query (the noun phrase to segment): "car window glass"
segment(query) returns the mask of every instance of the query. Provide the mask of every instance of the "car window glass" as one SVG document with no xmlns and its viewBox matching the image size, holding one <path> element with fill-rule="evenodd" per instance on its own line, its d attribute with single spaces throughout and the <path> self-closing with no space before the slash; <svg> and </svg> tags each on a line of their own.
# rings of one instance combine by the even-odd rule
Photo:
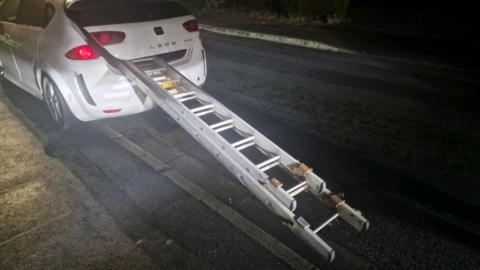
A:
<svg viewBox="0 0 480 270">
<path fill-rule="evenodd" d="M 189 15 L 192 14 L 182 6 L 176 2 L 171 1 L 159 0 L 81 0 L 73 3 L 66 11 L 68 16 L 79 25 L 83 26 L 102 25 L 128 23 L 159 20 Z"/>
<path fill-rule="evenodd" d="M 0 0 L 0 20 L 5 21 L 14 22 L 17 18 L 17 12 L 19 8 L 21 0 Z"/>
<path fill-rule="evenodd" d="M 45 8 L 46 8 L 44 0 L 23 0 L 18 16 L 17 21 L 18 24 L 22 24 L 32 26 L 43 27 L 45 24 Z"/>
</svg>

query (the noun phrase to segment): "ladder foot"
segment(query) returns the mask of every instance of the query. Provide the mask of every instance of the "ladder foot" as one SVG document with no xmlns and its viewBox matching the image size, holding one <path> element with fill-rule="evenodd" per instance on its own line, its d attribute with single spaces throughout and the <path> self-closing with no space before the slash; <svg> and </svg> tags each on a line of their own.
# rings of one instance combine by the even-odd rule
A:
<svg viewBox="0 0 480 270">
<path fill-rule="evenodd" d="M 364 217 L 360 211 L 354 209 L 347 204 L 343 198 L 333 193 L 330 197 L 331 201 L 334 203 L 340 217 L 346 222 L 359 232 L 365 232 L 369 227 L 369 221 Z"/>
</svg>

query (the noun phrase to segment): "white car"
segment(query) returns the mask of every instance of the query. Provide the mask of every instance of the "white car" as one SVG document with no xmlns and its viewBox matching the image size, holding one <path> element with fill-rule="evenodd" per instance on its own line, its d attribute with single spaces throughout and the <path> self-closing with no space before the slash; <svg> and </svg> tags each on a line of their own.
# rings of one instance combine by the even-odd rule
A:
<svg viewBox="0 0 480 270">
<path fill-rule="evenodd" d="M 154 106 L 153 102 L 140 91 L 133 88 L 125 78 L 90 47 L 78 26 L 82 27 L 92 35 L 115 57 L 126 60 L 139 60 L 146 65 L 154 57 L 161 57 L 198 86 L 204 85 L 207 73 L 205 52 L 199 36 L 198 25 L 194 17 L 183 7 L 176 2 L 151 0 L 0 0 L 0 70 L 5 78 L 37 97 L 44 100 L 54 120 L 61 128 L 66 129 L 70 126 L 73 116 L 82 121 L 88 121 L 111 117 L 116 117 L 143 112 L 150 109 Z"/>
</svg>

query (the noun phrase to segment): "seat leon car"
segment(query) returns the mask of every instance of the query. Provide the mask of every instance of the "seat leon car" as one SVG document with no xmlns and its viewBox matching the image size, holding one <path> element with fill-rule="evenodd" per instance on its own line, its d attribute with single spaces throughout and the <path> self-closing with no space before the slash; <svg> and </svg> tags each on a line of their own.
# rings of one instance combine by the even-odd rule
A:
<svg viewBox="0 0 480 270">
<path fill-rule="evenodd" d="M 198 25 L 194 17 L 181 5 L 172 1 L 144 0 L 0 0 L 0 68 L 4 78 L 37 97 L 44 100 L 54 121 L 63 129 L 68 128 L 74 118 L 85 121 L 129 115 L 146 111 L 154 107 L 154 103 L 140 91 L 136 89 L 116 70 L 107 63 L 104 58 L 88 45 L 82 28 L 97 40 L 111 55 L 124 60 L 137 60 L 144 64 L 159 56 L 199 87 L 205 82 L 207 73 L 205 52 L 199 36 Z"/>
</svg>

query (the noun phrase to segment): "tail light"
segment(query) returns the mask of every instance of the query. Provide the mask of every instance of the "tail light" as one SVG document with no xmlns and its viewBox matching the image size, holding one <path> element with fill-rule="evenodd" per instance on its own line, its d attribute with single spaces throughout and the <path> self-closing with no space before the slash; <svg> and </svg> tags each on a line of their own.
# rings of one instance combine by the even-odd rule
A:
<svg viewBox="0 0 480 270">
<path fill-rule="evenodd" d="M 103 31 L 99 32 L 94 32 L 90 33 L 102 46 L 109 45 L 118 44 L 124 41 L 125 37 L 126 36 L 124 32 L 114 31 Z M 98 57 L 95 51 L 88 45 L 83 45 L 72 49 L 66 55 L 66 57 L 72 60 L 88 60 L 97 59 Z"/>
<path fill-rule="evenodd" d="M 196 20 L 190 20 L 188 21 L 184 23 L 183 22 L 183 26 L 187 31 L 191 32 L 195 32 L 198 31 L 198 24 Z"/>
<path fill-rule="evenodd" d="M 123 42 L 126 36 L 124 32 L 114 31 L 103 31 L 99 32 L 95 32 L 89 33 L 102 45 L 109 45 L 118 44 Z"/>
<path fill-rule="evenodd" d="M 88 45 L 81 45 L 70 50 L 66 55 L 67 58 L 73 60 L 88 60 L 97 59 L 98 57 L 95 51 Z"/>
</svg>

